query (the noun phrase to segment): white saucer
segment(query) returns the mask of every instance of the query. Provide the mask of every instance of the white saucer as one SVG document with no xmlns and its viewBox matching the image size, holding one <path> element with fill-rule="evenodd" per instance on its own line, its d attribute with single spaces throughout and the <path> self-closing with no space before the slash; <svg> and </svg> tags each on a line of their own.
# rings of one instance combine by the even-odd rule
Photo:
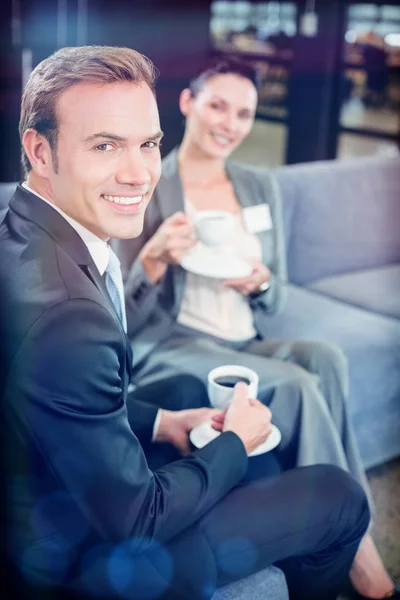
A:
<svg viewBox="0 0 400 600">
<path fill-rule="evenodd" d="M 186 254 L 181 261 L 181 266 L 186 270 L 192 273 L 203 276 L 220 279 L 229 279 L 245 277 L 251 274 L 252 270 L 251 264 L 246 261 L 236 257 L 227 255 L 222 253 L 217 250 L 205 247 L 200 247 L 196 246 Z"/>
<path fill-rule="evenodd" d="M 190 432 L 189 437 L 193 445 L 198 448 L 202 448 L 214 439 L 216 439 L 221 433 L 213 428 L 210 422 L 205 422 L 192 429 Z M 254 451 L 249 454 L 249 458 L 263 453 L 268 452 L 276 447 L 281 442 L 281 432 L 276 426 L 272 424 L 272 431 L 264 442 L 257 447 Z"/>
</svg>

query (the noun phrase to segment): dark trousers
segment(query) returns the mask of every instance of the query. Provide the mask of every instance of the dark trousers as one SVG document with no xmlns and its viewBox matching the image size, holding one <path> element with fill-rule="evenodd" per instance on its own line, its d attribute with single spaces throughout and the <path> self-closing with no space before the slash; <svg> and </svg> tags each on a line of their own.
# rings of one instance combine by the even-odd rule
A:
<svg viewBox="0 0 400 600">
<path fill-rule="evenodd" d="M 140 557 L 138 566 L 143 584 L 143 598 L 161 598 L 165 600 L 203 600 L 211 597 L 215 587 L 241 578 L 272 564 L 279 566 L 285 574 L 291 600 L 332 600 L 337 597 L 347 577 L 359 544 L 368 526 L 369 512 L 367 501 L 361 486 L 347 473 L 335 466 L 321 465 L 299 468 L 279 473 L 279 466 L 272 452 L 257 458 L 257 465 L 253 473 L 232 490 L 197 523 L 167 543 Z M 208 400 L 205 388 L 200 381 L 190 376 L 182 376 L 153 384 L 135 391 L 135 395 L 171 410 L 207 406 Z M 158 467 L 179 457 L 173 447 L 159 448 L 155 446 L 147 450 L 149 465 Z M 138 578 L 136 588 L 139 599 L 141 586 Z M 249 469 L 252 470 L 253 459 L 249 459 Z"/>
<path fill-rule="evenodd" d="M 101 598 L 125 600 L 210 600 L 217 586 L 239 579 L 273 564 L 279 566 L 285 574 L 291 600 L 335 600 L 345 582 L 359 544 L 369 524 L 368 503 L 361 487 L 349 474 L 334 466 L 326 465 L 298 468 L 281 473 L 278 463 L 272 452 L 249 460 L 249 472 L 241 483 L 233 489 L 195 524 L 172 539 L 159 541 L 155 530 L 148 552 L 132 556 L 129 539 L 117 546 L 109 539 L 96 548 L 85 568 L 85 590 L 79 577 L 75 592 L 63 590 L 26 587 L 20 576 L 10 570 L 10 580 L 17 593 L 7 597 L 46 600 L 68 600 Z M 185 376 L 158 383 L 135 391 L 136 396 L 173 410 L 209 404 L 203 383 L 194 378 Z M 162 465 L 179 458 L 174 448 L 155 444 L 146 449 L 151 466 L 158 468 L 156 476 L 162 476 Z"/>
</svg>

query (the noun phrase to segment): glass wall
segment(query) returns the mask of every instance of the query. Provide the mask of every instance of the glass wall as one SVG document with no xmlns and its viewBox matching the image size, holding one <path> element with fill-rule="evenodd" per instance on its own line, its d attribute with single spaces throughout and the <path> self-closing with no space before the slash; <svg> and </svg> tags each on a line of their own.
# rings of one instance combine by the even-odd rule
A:
<svg viewBox="0 0 400 600">
<path fill-rule="evenodd" d="M 255 66 L 259 74 L 260 86 L 258 116 L 275 119 L 284 119 L 287 115 L 287 92 L 290 63 L 293 54 L 292 41 L 297 32 L 297 5 L 293 2 L 267 2 L 255 3 L 244 1 L 226 1 L 216 0 L 211 4 L 210 39 L 212 49 L 217 52 L 239 55 L 243 56 Z"/>
<path fill-rule="evenodd" d="M 212 46 L 220 50 L 262 54 L 266 56 L 275 56 L 279 54 L 284 57 L 290 56 L 290 42 L 286 39 L 294 36 L 297 30 L 296 19 L 297 8 L 295 2 L 268 2 L 254 3 L 246 1 L 234 1 L 214 0 L 211 5 L 210 33 Z"/>
<path fill-rule="evenodd" d="M 319 158 L 346 157 L 373 154 L 398 154 L 400 126 L 400 5 L 379 2 L 369 3 L 348 0 L 328 6 L 323 2 L 312 3 L 316 13 L 317 31 L 310 37 L 302 25 L 308 4 L 305 0 L 260 2 L 229 0 L 212 0 L 210 16 L 210 47 L 213 54 L 241 56 L 257 68 L 260 78 L 260 89 L 255 128 L 248 141 L 248 153 L 256 156 L 264 155 L 268 163 L 296 162 L 304 156 L 314 155 Z M 292 152 L 294 146 L 302 146 L 293 124 L 303 120 L 305 107 L 297 102 L 304 88 L 315 73 L 321 75 L 321 84 L 331 100 L 325 102 L 321 91 L 321 102 L 311 102 L 321 123 L 329 123 L 326 133 L 315 135 L 315 152 L 304 152 L 303 146 Z M 333 57 L 324 61 L 314 60 L 313 51 Z M 270 150 L 271 139 L 275 141 L 276 156 L 272 156 Z M 253 142 L 257 147 L 257 151 L 251 152 Z M 326 135 L 329 143 L 319 138 Z"/>
<path fill-rule="evenodd" d="M 214 0 L 211 4 L 210 33 L 211 50 L 215 54 L 233 55 L 243 57 L 257 69 L 260 83 L 256 125 L 246 144 L 246 148 L 258 148 L 263 139 L 267 140 L 261 153 L 265 157 L 266 164 L 281 164 L 285 163 L 286 147 L 286 122 L 288 114 L 287 102 L 291 60 L 293 55 L 293 41 L 298 29 L 298 8 L 296 2 L 262 2 Z M 254 163 L 260 152 L 254 151 Z M 273 140 L 275 151 L 269 153 Z"/>
<path fill-rule="evenodd" d="M 339 155 L 347 154 L 344 148 L 365 146 L 365 153 L 377 152 L 390 154 L 396 151 L 396 138 L 399 134 L 400 90 L 400 6 L 371 3 L 360 4 L 350 3 L 347 10 L 343 58 L 344 67 L 342 103 L 340 122 L 342 133 L 339 149 Z M 362 134 L 364 139 L 355 139 Z"/>
</svg>

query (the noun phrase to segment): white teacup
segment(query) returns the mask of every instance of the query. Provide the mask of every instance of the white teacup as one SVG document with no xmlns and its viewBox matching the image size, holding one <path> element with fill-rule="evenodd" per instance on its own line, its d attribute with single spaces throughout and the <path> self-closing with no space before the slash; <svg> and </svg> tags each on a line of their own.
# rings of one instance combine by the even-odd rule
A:
<svg viewBox="0 0 400 600">
<path fill-rule="evenodd" d="M 208 246 L 215 246 L 220 245 L 227 241 L 230 238 L 234 231 L 235 218 L 233 214 L 226 211 L 210 210 L 204 210 L 197 213 L 194 218 L 194 225 L 196 230 L 197 236 L 201 242 Z"/>
<path fill-rule="evenodd" d="M 248 381 L 248 394 L 250 398 L 257 398 L 259 378 L 256 372 L 251 369 L 244 366 L 236 365 L 224 365 L 211 370 L 208 375 L 208 392 L 210 403 L 213 407 L 223 410 L 227 409 L 233 397 L 234 389 L 234 385 L 239 381 L 244 379 Z"/>
</svg>

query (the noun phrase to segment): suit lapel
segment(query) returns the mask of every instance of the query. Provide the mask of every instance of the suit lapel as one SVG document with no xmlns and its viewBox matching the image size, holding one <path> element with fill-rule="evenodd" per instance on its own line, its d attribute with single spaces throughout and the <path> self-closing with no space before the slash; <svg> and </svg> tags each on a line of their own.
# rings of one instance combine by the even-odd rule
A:
<svg viewBox="0 0 400 600">
<path fill-rule="evenodd" d="M 71 258 L 78 265 L 95 265 L 87 247 L 82 239 L 69 223 L 52 207 L 37 196 L 18 185 L 15 195 L 10 202 L 10 208 L 21 217 L 35 223 L 38 227 L 46 232 Z"/>
<path fill-rule="evenodd" d="M 108 291 L 106 287 L 104 278 L 100 274 L 96 266 L 92 260 L 92 264 L 80 264 L 78 265 L 81 269 L 92 282 L 99 290 L 102 293 L 110 311 L 111 311 L 115 318 L 118 324 L 120 324 L 118 316 L 114 305 L 109 295 Z"/>
<path fill-rule="evenodd" d="M 182 182 L 179 175 L 177 149 L 174 149 L 163 161 L 163 169 L 162 188 L 160 185 L 160 196 L 162 200 L 160 203 L 160 209 L 162 221 L 179 211 L 184 211 L 184 198 Z M 185 287 L 186 277 L 186 271 L 178 265 L 171 265 L 169 269 L 172 280 L 171 284 L 175 294 L 174 308 L 177 312 L 181 304 Z"/>
<path fill-rule="evenodd" d="M 162 184 L 160 181 L 160 197 L 162 198 L 162 202 L 160 202 L 160 209 L 162 221 L 179 211 L 184 211 L 184 196 L 182 184 L 179 173 L 177 149 L 174 149 L 163 161 L 163 171 Z"/>
<path fill-rule="evenodd" d="M 226 164 L 226 170 L 228 177 L 232 183 L 236 197 L 238 200 L 242 208 L 245 208 L 253 206 L 257 204 L 268 203 L 268 200 L 265 196 L 265 191 L 256 176 L 252 177 L 248 171 L 246 174 L 246 178 L 244 178 L 239 169 L 234 165 L 236 164 L 228 161 Z M 270 258 L 267 253 L 269 231 L 262 231 L 254 235 L 258 237 L 261 243 L 262 255 L 262 262 L 267 265 Z"/>
<path fill-rule="evenodd" d="M 231 182 L 237 199 L 242 208 L 246 208 L 252 206 L 254 203 L 254 197 L 249 188 L 248 182 L 244 181 L 234 164 L 228 161 L 225 166 L 225 168 L 228 178 Z"/>
<path fill-rule="evenodd" d="M 72 226 L 58 212 L 37 196 L 19 185 L 10 203 L 10 208 L 20 216 L 25 219 L 35 222 L 37 226 L 46 231 L 54 240 L 71 258 L 74 263 L 85 273 L 88 278 L 98 289 L 101 293 L 103 300 L 115 318 L 116 322 L 123 332 L 123 329 L 113 303 L 109 296 L 104 279 L 100 274 L 86 245 L 82 239 Z M 128 339 L 125 336 L 126 345 L 129 349 Z"/>
<path fill-rule="evenodd" d="M 128 339 L 127 337 L 126 352 L 126 368 L 128 376 L 128 385 L 131 380 L 132 376 L 133 368 L 133 352 L 130 344 Z"/>
<path fill-rule="evenodd" d="M 114 305 L 109 296 L 104 279 L 100 274 L 95 264 L 91 265 L 79 265 L 82 270 L 84 271 L 87 276 L 102 293 L 115 319 L 117 325 L 125 338 L 126 358 L 126 369 L 128 376 L 127 385 L 128 385 L 132 375 L 132 371 L 133 355 L 130 343 L 126 333 L 125 332 L 118 316 Z"/>
</svg>

